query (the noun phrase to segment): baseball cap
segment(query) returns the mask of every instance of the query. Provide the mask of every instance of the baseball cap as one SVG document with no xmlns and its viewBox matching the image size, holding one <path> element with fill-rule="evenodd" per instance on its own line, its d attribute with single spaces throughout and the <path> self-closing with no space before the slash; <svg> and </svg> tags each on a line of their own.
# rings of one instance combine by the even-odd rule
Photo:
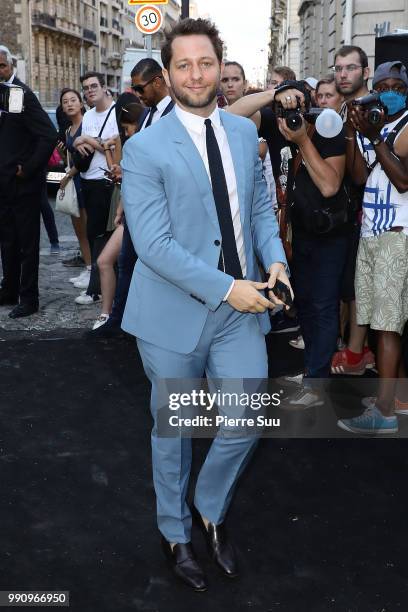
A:
<svg viewBox="0 0 408 612">
<path fill-rule="evenodd" d="M 316 78 L 312 77 L 309 77 L 303 80 L 313 89 L 316 89 L 317 83 L 318 85 L 318 81 Z"/>
<path fill-rule="evenodd" d="M 408 79 L 406 67 L 404 65 L 401 61 L 391 61 L 380 64 L 375 71 L 372 83 L 373 87 L 379 82 L 388 78 L 395 78 L 402 80 L 408 87 Z"/>
</svg>

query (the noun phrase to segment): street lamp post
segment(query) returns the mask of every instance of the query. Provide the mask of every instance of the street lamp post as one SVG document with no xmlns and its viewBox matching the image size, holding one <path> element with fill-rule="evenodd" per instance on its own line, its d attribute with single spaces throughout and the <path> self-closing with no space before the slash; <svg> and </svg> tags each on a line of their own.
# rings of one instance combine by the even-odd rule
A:
<svg viewBox="0 0 408 612">
<path fill-rule="evenodd" d="M 181 18 L 184 19 L 189 17 L 189 0 L 181 0 Z"/>
</svg>

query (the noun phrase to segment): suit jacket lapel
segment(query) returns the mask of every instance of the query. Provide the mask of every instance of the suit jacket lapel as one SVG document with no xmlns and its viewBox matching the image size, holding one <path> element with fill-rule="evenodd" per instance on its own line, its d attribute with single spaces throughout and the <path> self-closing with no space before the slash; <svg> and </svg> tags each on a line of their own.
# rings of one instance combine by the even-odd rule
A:
<svg viewBox="0 0 408 612">
<path fill-rule="evenodd" d="M 185 161 L 187 166 L 192 173 L 198 188 L 199 195 L 215 228 L 219 231 L 219 224 L 211 184 L 202 159 L 195 145 L 184 126 L 180 121 L 175 113 L 168 114 L 168 125 L 171 131 L 173 140 L 177 147 L 178 151 Z"/>
</svg>

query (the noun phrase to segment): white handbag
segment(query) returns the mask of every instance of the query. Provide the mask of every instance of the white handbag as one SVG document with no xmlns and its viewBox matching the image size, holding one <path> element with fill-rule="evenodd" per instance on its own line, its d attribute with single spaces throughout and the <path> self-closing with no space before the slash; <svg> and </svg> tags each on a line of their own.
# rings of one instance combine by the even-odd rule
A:
<svg viewBox="0 0 408 612">
<path fill-rule="evenodd" d="M 56 203 L 55 210 L 59 212 L 73 216 L 79 218 L 80 216 L 77 194 L 74 182 L 72 178 L 70 178 L 65 188 L 59 188 L 56 197 Z M 67 152 L 68 161 L 68 165 L 65 171 L 69 172 L 70 168 L 69 163 L 69 152 Z"/>
</svg>

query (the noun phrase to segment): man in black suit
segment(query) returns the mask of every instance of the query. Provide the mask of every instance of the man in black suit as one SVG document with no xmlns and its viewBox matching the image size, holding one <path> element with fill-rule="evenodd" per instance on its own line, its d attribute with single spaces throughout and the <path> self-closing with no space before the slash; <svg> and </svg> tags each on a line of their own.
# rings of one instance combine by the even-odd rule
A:
<svg viewBox="0 0 408 612">
<path fill-rule="evenodd" d="M 50 119 L 31 90 L 14 76 L 12 57 L 7 47 L 0 46 L 0 84 L 19 86 L 23 93 L 23 112 L 7 112 L 3 109 L 0 114 L 0 239 L 3 269 L 3 278 L 0 291 L 0 305 L 16 305 L 8 315 L 12 318 L 16 318 L 31 315 L 39 310 L 38 279 L 40 227 L 40 201 L 47 163 L 56 143 L 57 133 Z"/>
<path fill-rule="evenodd" d="M 149 111 L 141 127 L 142 130 L 148 127 L 170 112 L 173 109 L 174 103 L 169 94 L 169 90 L 164 80 L 160 64 L 155 60 L 151 58 L 144 58 L 137 63 L 131 72 L 132 88 L 146 106 L 149 107 Z"/>
</svg>

